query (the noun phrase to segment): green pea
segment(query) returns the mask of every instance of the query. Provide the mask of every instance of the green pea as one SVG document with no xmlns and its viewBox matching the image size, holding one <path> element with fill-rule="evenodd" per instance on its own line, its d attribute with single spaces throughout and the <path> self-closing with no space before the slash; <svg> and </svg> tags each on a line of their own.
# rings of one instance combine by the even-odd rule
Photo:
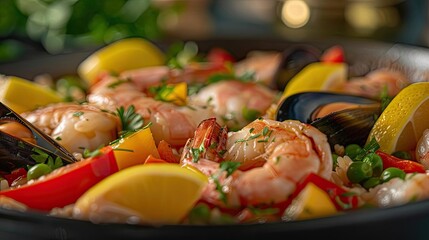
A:
<svg viewBox="0 0 429 240">
<path fill-rule="evenodd" d="M 365 162 L 360 161 L 356 161 L 356 162 L 351 163 L 347 170 L 347 176 L 352 183 L 358 183 L 370 178 L 373 174 L 373 171 L 371 165 Z"/>
<path fill-rule="evenodd" d="M 52 170 L 47 164 L 40 163 L 42 164 L 37 164 L 33 166 L 28 170 L 27 175 L 27 180 L 36 179 L 53 171 Z"/>
<path fill-rule="evenodd" d="M 380 184 L 381 182 L 380 178 L 376 177 L 372 177 L 364 181 L 362 185 L 365 189 L 369 190 L 369 189 L 374 187 Z"/>
<path fill-rule="evenodd" d="M 211 214 L 210 208 L 205 204 L 197 204 L 190 212 L 188 218 L 189 218 L 189 222 L 193 224 L 201 224 L 205 223 L 205 224 L 209 223 Z"/>
<path fill-rule="evenodd" d="M 350 144 L 345 147 L 345 155 L 349 156 L 352 160 L 354 160 L 358 154 L 362 152 L 362 148 L 357 144 Z"/>
<path fill-rule="evenodd" d="M 337 154 L 333 153 L 332 152 L 333 167 L 332 171 L 333 170 L 335 170 L 335 168 L 336 168 L 338 164 L 337 159 L 339 156 Z"/>
<path fill-rule="evenodd" d="M 367 163 L 371 165 L 373 172 L 373 176 L 380 176 L 380 175 L 383 170 L 383 162 L 381 157 L 375 153 L 369 153 L 364 157 L 362 161 Z"/>
<path fill-rule="evenodd" d="M 387 182 L 392 179 L 394 178 L 398 178 L 405 179 L 406 173 L 402 170 L 398 168 L 392 167 L 388 167 L 390 168 L 386 168 L 381 174 L 380 179 L 382 183 Z"/>
<path fill-rule="evenodd" d="M 402 159 L 408 160 L 412 160 L 412 155 L 407 151 L 397 151 L 391 154 L 394 156 Z"/>
</svg>

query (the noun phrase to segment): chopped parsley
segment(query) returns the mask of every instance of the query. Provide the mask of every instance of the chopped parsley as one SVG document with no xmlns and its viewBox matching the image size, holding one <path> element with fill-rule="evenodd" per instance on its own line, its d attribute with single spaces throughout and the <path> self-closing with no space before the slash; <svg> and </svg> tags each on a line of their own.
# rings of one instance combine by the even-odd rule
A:
<svg viewBox="0 0 429 240">
<path fill-rule="evenodd" d="M 194 163 L 198 162 L 201 156 L 201 154 L 203 154 L 205 150 L 205 148 L 203 144 L 201 144 L 199 148 L 191 148 L 190 151 L 192 156 L 192 160 Z"/>
<path fill-rule="evenodd" d="M 365 157 L 367 154 L 375 152 L 376 150 L 380 148 L 380 146 L 376 139 L 373 137 L 362 149 L 356 156 L 354 159 L 356 161 L 362 161 Z"/>
<path fill-rule="evenodd" d="M 63 164 L 62 159 L 58 156 L 55 157 L 55 159 L 50 155 L 42 150 L 38 148 L 34 148 L 31 150 L 35 153 L 29 156 L 37 163 L 43 163 L 47 165 L 53 170 L 63 166 Z"/>
<path fill-rule="evenodd" d="M 245 120 L 249 122 L 256 120 L 260 115 L 261 117 L 261 112 L 255 109 L 250 109 L 246 107 L 243 107 L 242 111 L 242 115 Z"/>
<path fill-rule="evenodd" d="M 79 111 L 78 112 L 74 112 L 73 115 L 73 117 L 79 117 L 85 114 L 83 113 L 85 112 Z"/>
<path fill-rule="evenodd" d="M 144 121 L 141 115 L 135 112 L 135 108 L 133 104 L 126 109 L 122 106 L 118 108 L 117 109 L 117 115 L 119 118 L 121 123 L 122 129 L 119 135 L 123 135 L 131 131 L 136 131 L 143 128 Z"/>
<path fill-rule="evenodd" d="M 111 83 L 108 86 L 107 84 L 107 88 L 113 88 L 111 89 L 115 88 L 120 85 L 131 81 L 130 79 L 120 79 L 116 81 Z"/>
<path fill-rule="evenodd" d="M 227 177 L 229 177 L 235 171 L 236 171 L 241 164 L 240 162 L 226 161 L 224 161 L 220 163 L 220 169 L 223 171 L 227 172 Z"/>
<path fill-rule="evenodd" d="M 101 149 L 101 148 L 105 146 L 102 145 L 96 149 L 92 151 L 88 149 L 84 149 L 83 153 L 83 157 L 85 158 L 94 157 L 98 156 L 102 154 Z"/>
<path fill-rule="evenodd" d="M 387 86 L 385 86 L 382 91 L 380 96 L 381 106 L 381 111 L 384 111 L 388 105 L 389 105 L 393 98 L 388 95 L 388 91 Z"/>
</svg>

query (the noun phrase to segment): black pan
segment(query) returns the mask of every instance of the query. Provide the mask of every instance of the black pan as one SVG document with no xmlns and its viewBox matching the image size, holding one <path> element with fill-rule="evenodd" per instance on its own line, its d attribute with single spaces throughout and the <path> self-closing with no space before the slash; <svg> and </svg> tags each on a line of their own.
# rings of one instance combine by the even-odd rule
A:
<svg viewBox="0 0 429 240">
<path fill-rule="evenodd" d="M 96 224 L 89 222 L 48 216 L 35 212 L 20 212 L 0 208 L 0 239 L 74 239 L 78 240 L 91 239 L 142 239 L 211 239 L 215 240 L 234 239 L 356 239 L 429 239 L 429 200 L 390 208 L 357 210 L 340 215 L 302 221 L 236 225 L 204 226 L 169 226 L 155 227 L 120 224 Z M 385 66 L 402 68 L 413 81 L 429 81 L 429 49 L 397 44 L 374 42 L 335 40 L 316 42 L 305 42 L 322 50 L 335 44 L 341 44 L 345 49 L 347 61 L 357 68 L 373 68 Z M 33 60 L 29 60 L 0 65 L 0 74 L 20 76 L 24 78 L 31 79 L 40 74 L 48 73 L 55 77 L 67 74 L 75 74 L 77 65 L 92 52 L 79 52 L 75 53 L 53 56 L 36 56 Z M 250 50 L 282 50 L 296 43 L 279 40 L 255 40 L 224 39 L 218 40 L 198 41 L 200 51 L 204 52 L 213 47 L 223 47 L 232 53 L 238 58 L 243 58 Z M 160 48 L 165 48 L 169 43 L 159 43 Z"/>
</svg>

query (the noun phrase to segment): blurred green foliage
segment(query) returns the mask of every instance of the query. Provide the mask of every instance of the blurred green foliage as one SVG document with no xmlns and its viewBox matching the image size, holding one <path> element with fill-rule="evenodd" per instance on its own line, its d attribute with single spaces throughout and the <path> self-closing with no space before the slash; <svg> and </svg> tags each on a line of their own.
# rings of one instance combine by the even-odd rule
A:
<svg viewBox="0 0 429 240">
<path fill-rule="evenodd" d="M 143 37 L 154 40 L 161 38 L 163 34 L 157 23 L 158 17 L 162 10 L 158 8 L 149 0 L 0 0 L 0 61 L 12 60 L 24 54 L 22 48 L 28 44 L 52 54 L 60 53 L 75 49 L 93 47 L 112 42 L 116 40 L 128 37 Z"/>
</svg>

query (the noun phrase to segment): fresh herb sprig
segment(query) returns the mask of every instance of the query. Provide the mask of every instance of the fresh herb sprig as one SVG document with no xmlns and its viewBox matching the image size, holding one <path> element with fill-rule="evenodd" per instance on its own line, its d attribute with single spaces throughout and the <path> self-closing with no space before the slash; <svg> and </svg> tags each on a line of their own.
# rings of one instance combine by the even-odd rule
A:
<svg viewBox="0 0 429 240">
<path fill-rule="evenodd" d="M 118 108 L 117 109 L 117 115 L 119 118 L 121 123 L 122 129 L 119 134 L 122 135 L 126 134 L 126 133 L 131 131 L 132 132 L 139 130 L 143 128 L 144 121 L 141 115 L 135 112 L 135 108 L 133 104 L 126 109 L 122 106 Z"/>
<path fill-rule="evenodd" d="M 63 166 L 63 164 L 62 159 L 58 156 L 56 156 L 55 160 L 53 157 L 44 151 L 38 148 L 34 148 L 31 150 L 35 153 L 29 156 L 37 163 L 39 164 L 43 164 L 42 163 L 47 165 L 53 170 Z"/>
</svg>

